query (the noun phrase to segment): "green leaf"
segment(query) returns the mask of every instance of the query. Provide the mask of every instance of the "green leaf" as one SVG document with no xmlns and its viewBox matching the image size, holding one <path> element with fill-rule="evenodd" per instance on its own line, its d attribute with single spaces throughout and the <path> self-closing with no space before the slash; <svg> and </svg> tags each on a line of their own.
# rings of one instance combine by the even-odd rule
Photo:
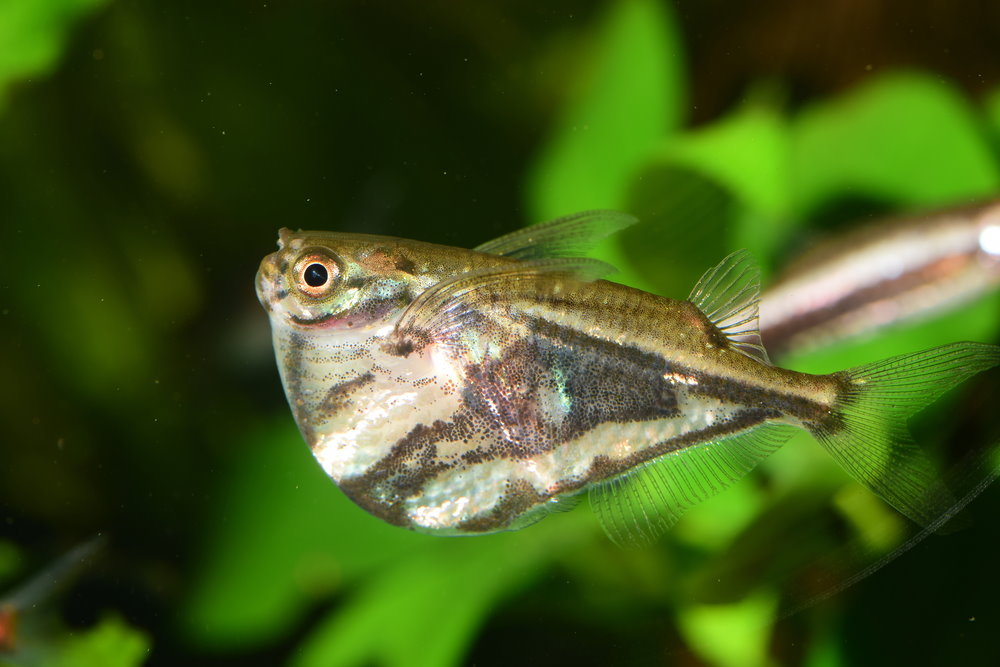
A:
<svg viewBox="0 0 1000 667">
<path fill-rule="evenodd" d="M 107 616 L 94 628 L 75 636 L 69 638 L 47 662 L 55 667 L 91 667 L 97 665 L 104 667 L 130 667 L 143 664 L 150 651 L 150 640 L 144 633 L 133 628 L 116 616 Z"/>
<path fill-rule="evenodd" d="M 749 478 L 738 483 L 712 499 L 692 507 L 679 523 L 673 529 L 673 537 L 689 544 L 713 551 L 719 551 L 760 512 L 764 504 L 760 488 Z"/>
<path fill-rule="evenodd" d="M 991 92 L 987 97 L 985 101 L 985 111 L 988 123 L 990 127 L 994 141 L 994 145 L 1000 143 L 1000 88 Z"/>
<path fill-rule="evenodd" d="M 715 179 L 732 191 L 739 201 L 748 207 L 775 215 L 784 215 L 789 210 L 790 148 L 787 123 L 771 104 L 752 103 L 711 125 L 679 136 L 664 145 L 657 154 L 657 159 L 687 166 Z"/>
<path fill-rule="evenodd" d="M 683 165 L 714 180 L 730 194 L 738 204 L 730 229 L 722 236 L 727 242 L 726 250 L 747 247 L 761 262 L 769 259 L 791 231 L 791 144 L 787 123 L 772 104 L 754 102 L 709 127 L 682 135 L 662 149 L 661 158 L 677 165 Z M 711 224 L 707 221 L 690 220 L 687 225 Z"/>
<path fill-rule="evenodd" d="M 527 182 L 527 198 L 533 219 L 546 220 L 577 211 L 596 208 L 628 210 L 627 191 L 633 175 L 657 143 L 680 125 L 684 106 L 683 67 L 679 37 L 668 7 L 651 0 L 622 0 L 614 4 L 602 23 L 586 81 L 573 102 L 564 110 L 546 146 L 542 150 Z M 651 291 L 654 287 L 632 269 L 615 239 L 609 239 L 589 254 L 620 269 L 613 280 Z"/>
<path fill-rule="evenodd" d="M 215 518 L 183 618 L 190 638 L 199 643 L 220 647 L 265 643 L 292 628 L 311 604 L 356 581 L 359 577 L 431 544 L 436 538 L 419 535 L 385 524 L 353 505 L 322 472 L 288 418 L 242 445 L 230 481 L 216 505 Z"/>
<path fill-rule="evenodd" d="M 739 207 L 731 192 L 715 180 L 687 167 L 655 162 L 640 171 L 631 190 L 627 209 L 640 219 L 639 223 L 616 236 L 628 270 L 639 275 L 651 291 L 674 298 L 685 298 L 703 273 L 731 252 L 727 238 L 731 233 Z M 633 286 L 642 286 L 630 280 Z"/>
<path fill-rule="evenodd" d="M 528 187 L 529 208 L 535 220 L 548 220 L 571 212 L 595 208 L 619 208 L 623 205 L 626 187 L 633 172 L 657 141 L 679 124 L 683 106 L 681 49 L 673 20 L 664 4 L 649 0 L 623 0 L 614 4 L 603 23 L 587 83 L 574 103 L 565 110 L 532 171 Z"/>
<path fill-rule="evenodd" d="M 2 107 L 7 86 L 14 80 L 45 75 L 55 64 L 65 44 L 69 30 L 78 19 L 104 4 L 106 0 L 10 0 L 0 3 L 0 107 Z"/>
<path fill-rule="evenodd" d="M 876 78 L 842 97 L 814 105 L 803 112 L 793 124 L 793 170 L 797 210 L 805 213 L 839 195 L 868 196 L 899 204 L 934 205 L 993 195 L 1000 183 L 997 165 L 987 147 L 971 107 L 951 86 L 927 74 L 899 73 Z"/>
<path fill-rule="evenodd" d="M 482 537 L 471 540 L 441 540 L 437 547 L 411 559 L 401 560 L 393 567 L 384 571 L 345 606 L 334 611 L 299 649 L 294 664 L 301 667 L 370 664 L 406 667 L 433 667 L 458 664 L 477 629 L 498 600 L 518 591 L 548 558 L 549 551 L 541 545 L 551 545 L 550 537 L 569 526 L 562 523 L 543 535 L 538 531 Z"/>
<path fill-rule="evenodd" d="M 711 664 L 723 667 L 727 666 L 762 665 L 768 664 L 768 646 L 776 605 L 774 600 L 766 596 L 750 597 L 738 603 L 726 605 L 707 605 L 684 607 L 679 613 L 679 628 L 693 649 Z"/>
<path fill-rule="evenodd" d="M 788 234 L 790 191 L 788 133 L 784 122 L 772 107 L 753 103 L 710 127 L 667 138 L 633 181 L 627 208 L 643 222 L 621 235 L 623 251 L 635 271 L 661 294 L 683 298 L 703 272 L 736 248 L 748 248 L 758 261 L 765 262 Z"/>
<path fill-rule="evenodd" d="M 0 540 L 0 585 L 5 585 L 16 575 L 23 565 L 23 557 L 21 553 L 14 543 L 6 540 Z"/>
</svg>

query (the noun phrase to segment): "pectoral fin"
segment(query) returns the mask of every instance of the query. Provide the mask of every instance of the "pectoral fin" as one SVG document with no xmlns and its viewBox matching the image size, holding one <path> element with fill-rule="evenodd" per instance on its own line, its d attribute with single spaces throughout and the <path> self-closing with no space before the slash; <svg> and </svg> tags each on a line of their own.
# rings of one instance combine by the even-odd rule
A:
<svg viewBox="0 0 1000 667">
<path fill-rule="evenodd" d="M 474 250 L 480 252 L 528 260 L 559 257 L 580 257 L 603 239 L 639 221 L 633 216 L 615 211 L 595 210 L 569 215 L 550 221 L 529 226 L 479 245 Z"/>
<path fill-rule="evenodd" d="M 571 286 L 576 283 L 593 281 L 615 270 L 612 266 L 598 260 L 582 258 L 552 258 L 520 262 L 502 267 L 473 272 L 441 282 L 422 293 L 407 307 L 396 326 L 392 339 L 400 354 L 404 355 L 433 342 L 447 344 L 474 313 L 501 314 L 506 304 L 524 297 L 537 295 L 542 289 L 552 291 Z"/>
</svg>

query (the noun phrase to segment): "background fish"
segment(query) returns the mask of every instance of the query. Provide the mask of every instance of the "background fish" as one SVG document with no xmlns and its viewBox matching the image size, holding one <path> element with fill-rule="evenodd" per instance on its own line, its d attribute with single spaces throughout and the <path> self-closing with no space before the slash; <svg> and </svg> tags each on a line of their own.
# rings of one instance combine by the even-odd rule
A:
<svg viewBox="0 0 1000 667">
<path fill-rule="evenodd" d="M 665 298 L 599 279 L 610 266 L 577 256 L 597 240 L 634 222 L 632 217 L 598 210 L 528 228 L 468 250 L 370 235 L 281 231 L 278 251 L 263 259 L 257 278 L 258 296 L 270 315 L 279 371 L 298 426 L 320 464 L 354 502 L 387 522 L 421 531 L 448 534 L 486 533 L 520 528 L 569 505 L 586 489 L 605 531 L 617 542 L 648 542 L 670 526 L 687 508 L 735 482 L 781 444 L 795 426 L 810 431 L 851 475 L 919 524 L 928 525 L 956 503 L 908 434 L 904 420 L 958 382 L 1000 362 L 1000 348 L 978 343 L 957 343 L 828 375 L 808 375 L 771 366 L 757 327 L 758 273 L 745 253 L 735 253 L 704 275 L 686 301 Z"/>
<path fill-rule="evenodd" d="M 772 354 L 807 350 L 925 317 L 940 310 L 952 309 L 995 289 L 1000 282 L 1000 201 L 980 203 L 870 224 L 812 247 L 784 270 L 762 296 L 761 307 L 761 335 Z"/>
</svg>

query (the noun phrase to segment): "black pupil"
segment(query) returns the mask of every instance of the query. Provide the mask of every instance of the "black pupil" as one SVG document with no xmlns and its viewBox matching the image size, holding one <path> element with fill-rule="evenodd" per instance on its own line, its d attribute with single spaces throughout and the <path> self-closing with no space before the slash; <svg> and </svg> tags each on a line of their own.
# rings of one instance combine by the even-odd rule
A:
<svg viewBox="0 0 1000 667">
<path fill-rule="evenodd" d="M 304 279 L 307 284 L 312 287 L 319 287 L 324 285 L 328 279 L 328 271 L 324 265 L 317 263 L 312 263 L 305 268 L 304 275 Z"/>
</svg>

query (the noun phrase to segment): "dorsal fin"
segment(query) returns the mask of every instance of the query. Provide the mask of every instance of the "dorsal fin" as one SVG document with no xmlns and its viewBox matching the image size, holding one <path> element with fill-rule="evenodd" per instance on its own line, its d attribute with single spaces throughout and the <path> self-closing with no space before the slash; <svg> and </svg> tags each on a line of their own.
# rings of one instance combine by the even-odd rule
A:
<svg viewBox="0 0 1000 667">
<path fill-rule="evenodd" d="M 746 249 L 732 253 L 703 275 L 688 297 L 730 341 L 734 348 L 752 358 L 770 365 L 770 361 L 762 342 L 759 331 L 758 312 L 760 289 L 760 270 Z"/>
<path fill-rule="evenodd" d="M 565 216 L 554 220 L 529 226 L 479 245 L 474 250 L 480 252 L 528 260 L 558 257 L 581 257 L 601 240 L 637 222 L 637 218 L 624 213 L 606 210 L 593 210 Z"/>
</svg>

